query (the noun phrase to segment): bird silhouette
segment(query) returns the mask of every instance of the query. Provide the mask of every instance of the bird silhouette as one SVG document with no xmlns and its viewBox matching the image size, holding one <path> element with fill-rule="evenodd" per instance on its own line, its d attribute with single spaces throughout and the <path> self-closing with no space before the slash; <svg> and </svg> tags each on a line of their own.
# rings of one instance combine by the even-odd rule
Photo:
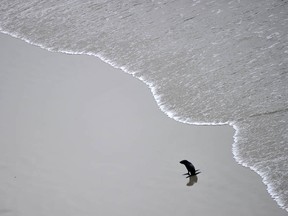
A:
<svg viewBox="0 0 288 216">
<path fill-rule="evenodd" d="M 190 162 L 186 160 L 183 160 L 179 162 L 184 165 L 185 165 L 185 166 L 187 170 L 189 172 L 182 175 L 187 175 L 187 179 L 188 178 L 192 176 L 195 176 L 200 173 L 202 173 L 197 169 L 196 171 L 194 165 Z"/>
</svg>

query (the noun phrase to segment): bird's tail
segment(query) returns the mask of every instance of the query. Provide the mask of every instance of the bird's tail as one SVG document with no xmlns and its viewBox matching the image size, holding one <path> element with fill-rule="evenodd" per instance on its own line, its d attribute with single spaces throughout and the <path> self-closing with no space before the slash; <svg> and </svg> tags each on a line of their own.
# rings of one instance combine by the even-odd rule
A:
<svg viewBox="0 0 288 216">
<path fill-rule="evenodd" d="M 198 170 L 196 170 L 195 175 L 202 173 Z"/>
</svg>

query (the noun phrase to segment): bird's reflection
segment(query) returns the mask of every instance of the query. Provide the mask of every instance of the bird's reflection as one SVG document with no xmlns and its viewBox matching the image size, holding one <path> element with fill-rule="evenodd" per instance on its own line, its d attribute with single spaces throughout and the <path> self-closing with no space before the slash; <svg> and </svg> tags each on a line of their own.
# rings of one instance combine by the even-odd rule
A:
<svg viewBox="0 0 288 216">
<path fill-rule="evenodd" d="M 195 174 L 194 176 L 190 176 L 189 178 L 189 182 L 185 185 L 189 186 L 193 186 L 196 182 L 197 184 L 198 178 Z"/>
</svg>

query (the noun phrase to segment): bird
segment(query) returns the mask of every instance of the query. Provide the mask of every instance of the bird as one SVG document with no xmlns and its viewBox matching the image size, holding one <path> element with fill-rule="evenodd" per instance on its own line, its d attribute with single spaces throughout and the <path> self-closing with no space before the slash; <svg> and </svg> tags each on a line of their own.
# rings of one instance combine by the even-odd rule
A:
<svg viewBox="0 0 288 216">
<path fill-rule="evenodd" d="M 184 165 L 185 165 L 185 166 L 187 170 L 189 172 L 182 175 L 187 175 L 187 178 L 192 176 L 196 176 L 197 174 L 202 173 L 197 169 L 196 171 L 194 165 L 190 162 L 187 160 L 183 160 L 179 162 Z"/>
</svg>

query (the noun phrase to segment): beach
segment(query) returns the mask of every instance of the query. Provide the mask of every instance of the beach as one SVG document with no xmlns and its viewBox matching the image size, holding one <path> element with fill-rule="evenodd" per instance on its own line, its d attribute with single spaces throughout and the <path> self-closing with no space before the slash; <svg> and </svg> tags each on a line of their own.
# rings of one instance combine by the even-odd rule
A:
<svg viewBox="0 0 288 216">
<path fill-rule="evenodd" d="M 93 56 L 81 55 L 70 55 L 48 51 L 1 33 L 0 111 L 1 124 L 0 139 L 0 214 L 17 216 L 76 215 L 179 215 L 247 215 L 276 216 L 287 215 L 269 195 L 259 176 L 247 168 L 238 165 L 233 158 L 232 149 L 234 129 L 230 126 L 196 126 L 180 123 L 166 116 L 158 107 L 149 88 L 145 84 L 120 70 L 112 67 Z M 178 162 L 184 159 L 191 161 L 202 172 L 198 176 L 198 181 L 192 186 L 186 186 L 188 180 L 182 174 L 186 172 L 185 167 Z"/>
</svg>

